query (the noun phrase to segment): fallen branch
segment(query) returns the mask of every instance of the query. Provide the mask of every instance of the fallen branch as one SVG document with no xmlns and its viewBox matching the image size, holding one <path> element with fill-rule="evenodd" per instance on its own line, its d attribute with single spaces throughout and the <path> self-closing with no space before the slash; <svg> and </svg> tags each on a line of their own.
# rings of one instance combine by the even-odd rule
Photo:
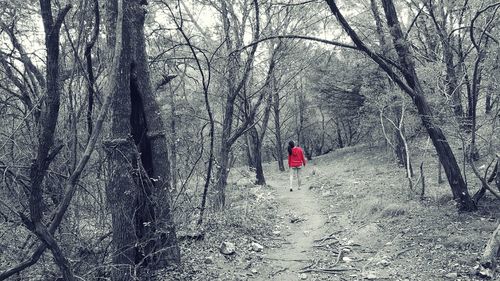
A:
<svg viewBox="0 0 500 281">
<path fill-rule="evenodd" d="M 331 247 L 329 246 L 332 244 L 328 244 L 324 245 L 313 245 L 313 247 L 318 249 L 327 251 L 333 253 L 338 254 L 338 251 L 335 250 Z"/>
<path fill-rule="evenodd" d="M 285 261 L 302 262 L 309 262 L 312 260 L 304 259 L 289 259 L 275 258 L 267 257 L 263 257 L 263 259 L 274 260 L 281 261 Z"/>
<path fill-rule="evenodd" d="M 274 276 L 282 272 L 284 272 L 289 269 L 288 267 L 284 267 L 284 268 L 278 270 L 269 274 L 272 276 Z"/>
<path fill-rule="evenodd" d="M 314 272 L 319 273 L 336 274 L 339 272 L 354 270 L 359 271 L 359 269 L 353 268 L 312 268 L 308 269 L 305 269 L 297 272 L 300 273 L 307 273 Z"/>
<path fill-rule="evenodd" d="M 499 224 L 486 245 L 480 260 L 480 264 L 477 270 L 477 275 L 478 275 L 484 278 L 492 278 L 494 274 L 495 270 L 497 266 L 497 259 L 500 249 L 500 224 Z"/>
<path fill-rule="evenodd" d="M 415 247 L 409 247 L 411 248 L 407 248 L 402 250 L 398 252 L 394 255 L 394 259 L 398 258 L 401 254 L 402 256 L 402 254 L 415 249 Z"/>
<path fill-rule="evenodd" d="M 314 240 L 314 242 L 318 242 L 322 243 L 326 241 L 327 240 L 331 239 L 335 239 L 337 242 L 338 240 L 334 235 L 334 233 L 332 233 L 322 238 Z"/>
</svg>

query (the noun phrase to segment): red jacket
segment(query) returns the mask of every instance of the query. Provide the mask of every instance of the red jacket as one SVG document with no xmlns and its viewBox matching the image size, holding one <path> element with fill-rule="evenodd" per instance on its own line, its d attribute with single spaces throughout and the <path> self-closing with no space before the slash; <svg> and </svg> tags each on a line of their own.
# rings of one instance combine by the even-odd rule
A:
<svg viewBox="0 0 500 281">
<path fill-rule="evenodd" d="M 288 156 L 288 163 L 289 167 L 299 167 L 304 166 L 306 165 L 306 161 L 302 148 L 298 147 L 294 147 L 293 146 L 291 155 Z"/>
</svg>

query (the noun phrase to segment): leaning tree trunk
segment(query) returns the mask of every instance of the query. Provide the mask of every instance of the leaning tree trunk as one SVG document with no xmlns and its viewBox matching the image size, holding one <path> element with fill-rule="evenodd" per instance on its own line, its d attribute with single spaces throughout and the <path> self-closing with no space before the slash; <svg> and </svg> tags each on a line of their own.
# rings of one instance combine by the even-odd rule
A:
<svg viewBox="0 0 500 281">
<path fill-rule="evenodd" d="M 426 99 L 418 78 L 411 53 L 400 26 L 396 11 L 392 0 L 384 0 L 382 1 L 388 25 L 393 39 L 393 43 L 398 55 L 403 78 L 396 74 L 388 64 L 378 55 L 372 51 L 362 42 L 357 34 L 350 26 L 340 12 L 334 0 L 326 0 L 332 12 L 358 48 L 364 52 L 380 66 L 398 85 L 403 90 L 412 98 L 417 109 L 423 124 L 433 143 L 448 179 L 454 198 L 458 202 L 457 207 L 462 211 L 471 211 L 476 210 L 476 206 L 468 192 L 467 186 L 461 174 L 459 166 L 448 142 L 442 130 L 434 123 L 432 111 Z"/>
<path fill-rule="evenodd" d="M 36 156 L 31 165 L 30 169 L 29 204 L 29 219 L 22 214 L 23 223 L 52 251 L 55 262 L 62 272 L 64 279 L 70 281 L 75 280 L 72 271 L 70 262 L 64 255 L 60 247 L 54 238 L 53 234 L 47 228 L 44 223 L 44 205 L 43 192 L 44 180 L 50 164 L 62 147 L 54 144 L 54 137 L 56 133 L 56 127 L 59 115 L 61 90 L 60 89 L 60 70 L 59 66 L 60 44 L 60 29 L 66 15 L 71 7 L 69 5 L 61 9 L 54 20 L 52 12 L 52 4 L 50 0 L 40 0 L 40 8 L 43 24 L 45 36 L 45 45 L 47 53 L 46 60 L 46 74 L 45 97 L 41 106 L 41 111 L 38 135 L 38 144 L 36 148 Z"/>
<path fill-rule="evenodd" d="M 398 54 L 400 63 L 404 70 L 403 74 L 408 84 L 414 91 L 413 100 L 417 108 L 423 124 L 427 131 L 435 147 L 446 174 L 453 193 L 454 199 L 458 201 L 459 209 L 467 211 L 475 210 L 476 207 L 468 192 L 467 186 L 460 171 L 457 161 L 445 136 L 441 129 L 434 123 L 433 114 L 426 99 L 416 72 L 412 56 L 407 44 L 404 39 L 395 8 L 392 0 L 382 0 L 387 22 L 390 28 L 393 39 L 393 43 Z"/>
</svg>

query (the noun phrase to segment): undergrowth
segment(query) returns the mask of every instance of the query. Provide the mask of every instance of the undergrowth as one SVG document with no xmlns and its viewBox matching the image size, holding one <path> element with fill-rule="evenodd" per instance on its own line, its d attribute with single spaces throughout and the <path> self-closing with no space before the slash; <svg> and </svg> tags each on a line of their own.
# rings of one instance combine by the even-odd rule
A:
<svg viewBox="0 0 500 281">
<path fill-rule="evenodd" d="M 237 274 L 236 268 L 245 266 L 244 264 L 255 257 L 256 253 L 251 250 L 250 246 L 251 242 L 260 242 L 272 232 L 276 219 L 277 208 L 274 196 L 269 187 L 254 186 L 252 187 L 233 185 L 228 186 L 226 196 L 227 205 L 222 211 L 208 210 L 201 230 L 204 234 L 202 240 L 185 239 L 180 242 L 183 260 L 181 267 L 171 272 L 161 272 L 160 280 L 235 280 Z M 232 255 L 224 255 L 218 250 L 222 242 L 229 242 L 235 244 L 236 252 Z M 193 226 L 193 219 L 179 226 L 178 233 L 194 232 L 197 228 Z"/>
</svg>

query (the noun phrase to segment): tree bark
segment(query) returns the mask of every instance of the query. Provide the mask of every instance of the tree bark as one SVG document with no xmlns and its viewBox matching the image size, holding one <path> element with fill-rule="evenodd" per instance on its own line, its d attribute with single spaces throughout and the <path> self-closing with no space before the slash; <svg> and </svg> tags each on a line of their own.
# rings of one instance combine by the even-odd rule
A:
<svg viewBox="0 0 500 281">
<path fill-rule="evenodd" d="M 135 200 L 137 189 L 133 177 L 134 167 L 128 166 L 132 163 L 136 163 L 139 156 L 134 141 L 130 138 L 131 130 L 130 118 L 131 114 L 130 85 L 130 34 L 123 31 L 130 30 L 130 18 L 127 12 L 129 3 L 125 0 L 107 1 L 108 44 L 110 47 L 114 46 L 114 62 L 109 66 L 110 76 L 109 74 L 110 93 L 113 97 L 111 108 L 111 126 L 110 139 L 104 143 L 108 159 L 109 181 L 106 187 L 107 201 L 111 211 L 113 233 L 112 238 L 112 262 L 116 266 L 112 266 L 111 279 L 115 281 L 131 280 L 135 265 L 136 255 L 135 246 L 136 242 L 135 233 Z"/>
<path fill-rule="evenodd" d="M 276 144 L 276 148 L 275 146 L 277 157 L 278 167 L 281 172 L 285 171 L 285 168 L 283 158 L 284 155 L 283 150 L 283 146 L 281 132 L 280 109 L 280 99 L 279 92 L 274 90 L 273 91 L 273 102 L 272 104 L 274 116 L 274 124 Z M 274 75 L 272 79 L 275 79 Z"/>
<path fill-rule="evenodd" d="M 91 38 L 87 43 L 85 49 L 84 54 L 86 62 L 86 68 L 88 77 L 88 86 L 87 84 L 88 92 L 87 119 L 87 125 L 88 139 L 92 134 L 93 129 L 92 116 L 93 112 L 95 91 L 94 88 L 95 80 L 95 76 L 93 71 L 92 56 L 92 49 L 96 42 L 99 34 L 100 18 L 99 5 L 98 0 L 94 0 L 93 4 L 94 6 L 93 8 L 95 21 Z"/>
<path fill-rule="evenodd" d="M 107 189 L 108 201 L 112 211 L 114 252 L 113 257 L 113 266 L 112 280 L 130 280 L 137 268 L 148 266 L 153 269 L 180 261 L 180 255 L 170 210 L 170 199 L 169 195 L 170 177 L 166 138 L 164 134 L 164 125 L 159 107 L 154 97 L 150 82 L 145 46 L 144 27 L 145 13 L 143 2 L 131 0 L 108 1 L 108 29 L 110 33 L 109 44 L 118 46 L 114 53 L 119 53 L 118 61 L 111 66 L 110 84 L 115 86 L 110 90 L 115 92 L 112 109 L 110 141 L 104 142 L 109 159 L 110 180 Z"/>
<path fill-rule="evenodd" d="M 148 230 L 153 237 L 154 245 L 144 254 L 152 256 L 153 268 L 160 268 L 172 263 L 180 263 L 180 250 L 177 243 L 176 232 L 170 210 L 170 191 L 172 178 L 168 150 L 168 143 L 165 134 L 165 125 L 160 107 L 155 98 L 151 85 L 146 49 L 144 29 L 145 11 L 141 1 L 135 1 L 133 11 L 133 25 L 131 29 L 133 46 L 132 53 L 132 62 L 131 85 L 137 82 L 137 90 L 143 106 L 141 110 L 146 122 L 143 133 L 141 143 L 145 142 L 145 146 L 140 147 L 141 159 L 149 179 L 152 179 L 153 192 L 152 197 L 144 198 L 146 203 L 153 200 L 152 208 L 154 221 L 154 227 Z"/>
<path fill-rule="evenodd" d="M 59 59 L 60 29 L 63 21 L 71 6 L 67 6 L 59 11 L 55 20 L 52 14 L 51 0 L 40 0 L 40 7 L 43 23 L 45 35 L 45 45 L 47 54 L 46 67 L 46 94 L 41 113 L 38 136 L 38 144 L 36 158 L 31 165 L 30 174 L 31 185 L 29 196 L 29 203 L 30 219 L 26 218 L 24 220 L 25 225 L 36 234 L 39 239 L 50 249 L 54 257 L 55 262 L 60 269 L 65 279 L 70 281 L 75 280 L 69 262 L 65 257 L 56 241 L 43 223 L 43 212 L 44 208 L 43 191 L 43 182 L 50 164 L 59 151 L 54 145 L 54 139 L 60 106 L 60 78 Z"/>
</svg>

